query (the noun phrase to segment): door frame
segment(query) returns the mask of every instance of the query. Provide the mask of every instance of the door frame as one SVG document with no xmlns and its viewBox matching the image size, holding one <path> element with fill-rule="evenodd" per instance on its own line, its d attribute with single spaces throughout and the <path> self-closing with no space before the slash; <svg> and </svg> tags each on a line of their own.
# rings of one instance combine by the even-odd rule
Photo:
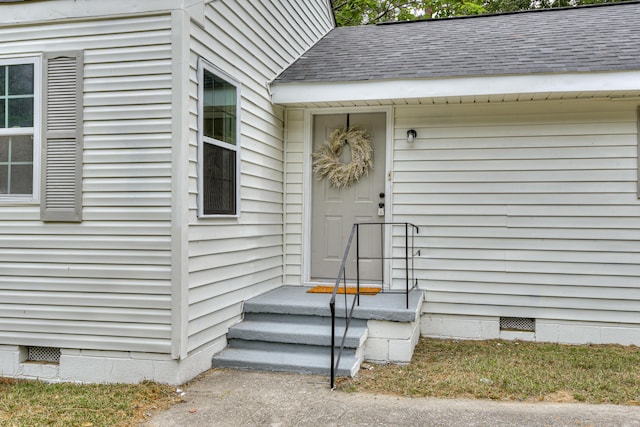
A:
<svg viewBox="0 0 640 427">
<path fill-rule="evenodd" d="M 390 222 L 391 218 L 392 182 L 391 176 L 392 164 L 394 125 L 393 114 L 394 110 L 392 106 L 378 107 L 343 107 L 306 109 L 304 119 L 304 134 L 303 191 L 303 204 L 302 208 L 303 222 L 302 245 L 303 249 L 302 258 L 302 285 L 315 285 L 320 283 L 311 280 L 311 226 L 312 216 L 311 212 L 312 200 L 312 183 L 314 179 L 312 167 L 313 125 L 314 116 L 321 115 L 338 114 L 385 113 L 386 118 L 385 153 L 385 214 L 383 218 L 383 222 Z M 390 279 L 391 275 L 389 258 L 391 251 L 391 229 L 387 228 L 384 237 L 383 284 L 391 285 Z"/>
</svg>

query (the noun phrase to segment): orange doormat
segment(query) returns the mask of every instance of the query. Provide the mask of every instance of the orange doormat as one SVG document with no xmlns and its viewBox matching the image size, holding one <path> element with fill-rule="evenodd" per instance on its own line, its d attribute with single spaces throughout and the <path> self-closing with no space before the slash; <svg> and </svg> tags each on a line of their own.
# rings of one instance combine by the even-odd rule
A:
<svg viewBox="0 0 640 427">
<path fill-rule="evenodd" d="M 333 293 L 334 286 L 316 286 L 306 291 L 309 293 Z M 380 288 L 372 287 L 360 287 L 360 295 L 375 295 L 380 292 Z M 339 287 L 337 294 L 344 294 L 346 290 L 346 294 L 355 294 L 358 288 L 354 287 L 347 287 L 346 289 L 343 287 Z"/>
</svg>

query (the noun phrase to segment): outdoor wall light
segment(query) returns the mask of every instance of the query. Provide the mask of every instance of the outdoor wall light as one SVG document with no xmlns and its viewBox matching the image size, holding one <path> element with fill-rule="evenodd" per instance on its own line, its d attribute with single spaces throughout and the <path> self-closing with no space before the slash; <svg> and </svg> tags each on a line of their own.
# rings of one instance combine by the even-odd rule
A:
<svg viewBox="0 0 640 427">
<path fill-rule="evenodd" d="M 407 131 L 407 142 L 412 144 L 417 136 L 417 132 L 413 129 L 411 129 Z"/>
</svg>

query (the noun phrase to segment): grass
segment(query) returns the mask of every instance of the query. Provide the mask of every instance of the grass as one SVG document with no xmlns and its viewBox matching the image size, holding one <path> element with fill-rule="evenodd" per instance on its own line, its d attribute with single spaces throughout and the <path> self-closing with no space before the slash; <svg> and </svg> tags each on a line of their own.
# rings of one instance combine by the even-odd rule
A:
<svg viewBox="0 0 640 427">
<path fill-rule="evenodd" d="M 362 369 L 354 379 L 341 379 L 338 388 L 344 391 L 351 391 L 396 394 L 406 396 L 426 396 L 442 398 L 468 398 L 502 400 L 605 403 L 629 405 L 640 405 L 640 348 L 609 345 L 574 346 L 554 344 L 502 341 L 465 341 L 421 339 L 417 346 L 411 363 L 407 366 L 387 365 L 371 365 L 369 369 Z"/>
<path fill-rule="evenodd" d="M 116 384 L 112 385 L 60 383 L 51 384 L 35 381 L 20 381 L 0 377 L 0 426 L 74 426 L 81 427 L 114 426 L 130 426 L 145 420 L 152 411 L 163 409 L 180 399 L 173 387 L 150 382 L 133 385 Z"/>
</svg>

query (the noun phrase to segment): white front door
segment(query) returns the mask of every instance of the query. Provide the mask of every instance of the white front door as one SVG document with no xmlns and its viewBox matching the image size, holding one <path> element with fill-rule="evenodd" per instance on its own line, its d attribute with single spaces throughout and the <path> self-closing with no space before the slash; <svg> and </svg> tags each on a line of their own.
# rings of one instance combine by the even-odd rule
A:
<svg viewBox="0 0 640 427">
<path fill-rule="evenodd" d="M 325 178 L 321 180 L 314 174 L 312 181 L 311 241 L 311 281 L 324 282 L 333 282 L 337 277 L 351 229 L 354 223 L 367 223 L 384 222 L 384 215 L 380 215 L 379 206 L 385 202 L 386 113 L 359 113 L 354 114 L 314 115 L 313 132 L 313 153 L 317 152 L 320 146 L 326 142 L 334 129 L 347 127 L 347 121 L 351 127 L 355 126 L 368 130 L 374 150 L 374 167 L 356 183 L 347 188 L 339 189 L 332 187 Z M 384 274 L 384 230 L 379 226 L 360 226 L 359 246 L 361 283 L 382 283 Z M 356 279 L 355 263 L 356 243 L 354 238 L 347 267 L 347 278 L 352 282 Z M 347 144 L 340 159 L 346 164 L 351 161 L 351 152 Z"/>
</svg>

